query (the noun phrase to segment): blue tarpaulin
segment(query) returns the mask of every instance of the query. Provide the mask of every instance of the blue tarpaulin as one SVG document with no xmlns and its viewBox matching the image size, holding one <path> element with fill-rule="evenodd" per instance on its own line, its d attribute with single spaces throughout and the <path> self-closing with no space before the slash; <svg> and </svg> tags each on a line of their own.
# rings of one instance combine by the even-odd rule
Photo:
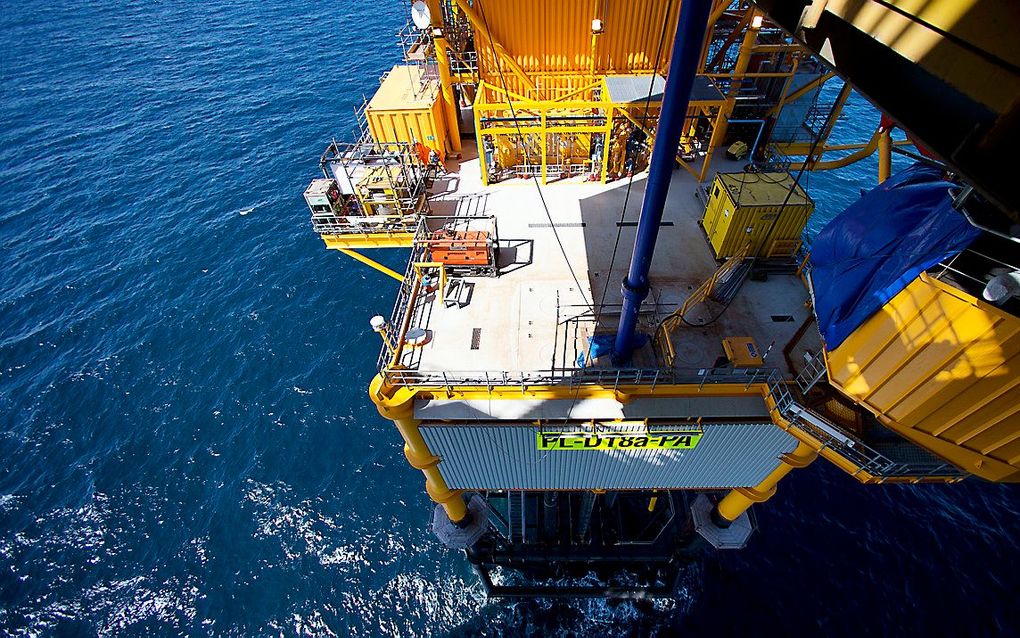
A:
<svg viewBox="0 0 1020 638">
<path fill-rule="evenodd" d="M 589 339 L 589 344 L 587 350 L 580 352 L 577 358 L 577 364 L 579 368 L 584 368 L 589 361 L 593 361 L 601 356 L 612 353 L 615 342 L 616 334 L 601 334 Z M 642 347 L 650 340 L 649 336 L 642 333 L 636 333 L 634 344 L 635 349 Z"/>
<path fill-rule="evenodd" d="M 953 208 L 949 189 L 957 186 L 944 180 L 939 169 L 917 163 L 892 177 L 865 195 L 830 222 L 819 234 L 812 245 L 810 259 L 816 316 L 828 350 L 834 350 L 857 328 L 927 268 L 960 252 L 981 233 Z"/>
</svg>

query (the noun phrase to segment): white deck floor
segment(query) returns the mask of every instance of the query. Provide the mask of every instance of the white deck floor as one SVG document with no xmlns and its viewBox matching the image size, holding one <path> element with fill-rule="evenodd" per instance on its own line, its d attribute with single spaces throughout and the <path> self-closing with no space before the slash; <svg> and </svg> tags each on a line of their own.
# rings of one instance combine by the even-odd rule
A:
<svg viewBox="0 0 1020 638">
<path fill-rule="evenodd" d="M 442 371 L 534 371 L 574 365 L 570 363 L 584 344 L 583 337 L 595 330 L 599 333 L 615 332 L 621 300 L 620 285 L 630 260 L 645 183 L 644 173 L 634 178 L 623 226 L 618 225 L 628 189 L 628 179 L 606 184 L 566 181 L 540 187 L 549 211 L 547 215 L 534 181 L 513 180 L 485 187 L 481 184 L 478 159 L 448 162 L 449 176 L 437 179 L 430 202 L 435 216 L 467 213 L 496 215 L 501 247 L 501 274 L 497 277 L 473 277 L 466 280 L 474 286 L 468 305 L 448 309 L 432 295 L 417 325 L 431 332 L 431 340 L 422 347 L 409 349 L 402 362 L 412 369 Z M 717 322 L 702 328 L 681 327 L 674 336 L 678 367 L 711 367 L 723 353 L 721 339 L 727 336 L 752 336 L 762 350 L 774 343 L 765 365 L 786 369 L 782 350 L 810 312 L 804 306 L 809 294 L 797 277 L 770 275 L 768 282 L 747 281 Z M 648 334 L 718 267 L 698 222 L 705 206 L 696 195 L 697 182 L 686 170 L 674 171 L 650 275 L 652 290 L 643 307 L 640 330 Z M 592 306 L 604 305 L 597 330 L 591 320 L 579 322 L 576 338 L 557 323 Z M 635 367 L 657 367 L 657 358 L 649 344 L 635 354 Z M 740 171 L 742 164 L 725 160 L 720 154 L 713 162 L 709 180 L 718 171 Z M 720 306 L 703 306 L 690 315 L 692 320 L 716 313 Z M 478 349 L 471 349 L 473 330 L 480 329 Z M 617 256 L 609 267 L 619 231 Z M 793 318 L 776 322 L 772 315 Z"/>
</svg>

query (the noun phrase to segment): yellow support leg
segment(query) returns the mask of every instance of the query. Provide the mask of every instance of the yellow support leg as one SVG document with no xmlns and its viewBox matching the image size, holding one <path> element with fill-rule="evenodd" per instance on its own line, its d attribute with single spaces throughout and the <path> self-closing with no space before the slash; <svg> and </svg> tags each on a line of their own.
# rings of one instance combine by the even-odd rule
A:
<svg viewBox="0 0 1020 638">
<path fill-rule="evenodd" d="M 878 141 L 878 183 L 880 184 L 887 180 L 891 174 L 891 154 L 892 150 L 891 129 L 888 129 L 881 132 Z"/>
<path fill-rule="evenodd" d="M 722 519 L 732 522 L 738 518 L 754 504 L 766 501 L 775 493 L 778 482 L 795 468 L 807 467 L 817 456 L 817 452 L 804 442 L 800 442 L 794 452 L 782 455 L 780 464 L 763 481 L 753 488 L 736 488 L 727 494 L 717 505 L 717 512 Z"/>
<path fill-rule="evenodd" d="M 340 252 L 393 278 L 400 282 L 404 282 L 404 276 L 393 270 L 353 250 L 345 248 L 337 248 Z"/>
<path fill-rule="evenodd" d="M 413 418 L 413 403 L 415 392 L 407 388 L 389 388 L 381 375 L 376 375 L 370 386 L 370 396 L 382 416 L 393 421 L 404 442 L 404 452 L 409 464 L 423 473 L 425 477 L 426 491 L 432 499 L 443 507 L 449 519 L 455 523 L 463 521 L 467 515 L 467 508 L 461 490 L 451 490 L 437 468 L 440 459 L 431 453 L 419 430 L 420 421 Z"/>
</svg>

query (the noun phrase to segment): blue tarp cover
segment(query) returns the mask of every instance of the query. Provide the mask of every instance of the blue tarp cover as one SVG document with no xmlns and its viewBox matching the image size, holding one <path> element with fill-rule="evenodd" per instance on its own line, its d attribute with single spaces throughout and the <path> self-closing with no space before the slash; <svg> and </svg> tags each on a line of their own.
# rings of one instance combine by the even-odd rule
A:
<svg viewBox="0 0 1020 638">
<path fill-rule="evenodd" d="M 927 268 L 961 251 L 981 233 L 952 208 L 949 189 L 956 186 L 942 179 L 942 171 L 918 163 L 873 189 L 835 218 L 819 233 L 811 248 L 810 264 L 815 296 L 815 312 L 828 350 L 834 350 L 858 327 Z"/>
<path fill-rule="evenodd" d="M 589 339 L 589 343 L 588 348 L 584 351 L 580 352 L 577 358 L 577 364 L 579 368 L 585 368 L 588 362 L 596 359 L 604 355 L 612 353 L 615 344 L 616 334 L 601 334 Z M 641 333 L 635 333 L 634 348 L 636 349 L 645 345 L 651 339 L 648 335 Z"/>
</svg>

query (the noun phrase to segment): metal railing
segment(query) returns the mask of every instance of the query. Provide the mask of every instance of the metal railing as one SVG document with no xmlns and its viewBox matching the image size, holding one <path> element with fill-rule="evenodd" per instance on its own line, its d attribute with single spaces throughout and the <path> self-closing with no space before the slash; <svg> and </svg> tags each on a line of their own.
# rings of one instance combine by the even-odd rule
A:
<svg viewBox="0 0 1020 638">
<path fill-rule="evenodd" d="M 827 370 L 823 356 L 820 351 L 817 355 L 805 351 L 805 366 L 795 378 L 795 381 L 803 394 L 807 393 L 821 380 L 826 377 Z"/>
<path fill-rule="evenodd" d="M 473 51 L 467 51 L 459 52 L 452 50 L 448 50 L 451 73 L 458 75 L 468 76 L 477 81 L 478 77 L 478 59 L 477 52 Z"/>
<path fill-rule="evenodd" d="M 790 391 L 788 385 L 778 370 L 772 369 L 767 378 L 768 393 L 782 419 L 790 425 L 822 443 L 822 449 L 831 449 L 858 468 L 854 475 L 864 473 L 881 478 L 919 478 L 937 476 L 966 476 L 959 469 L 950 464 L 936 460 L 929 463 L 916 462 L 906 463 L 894 461 L 865 443 L 859 438 L 843 430 L 819 414 L 799 404 Z"/>
<path fill-rule="evenodd" d="M 736 369 L 727 368 L 581 368 L 520 371 L 493 371 L 477 370 L 471 371 L 404 369 L 381 367 L 379 372 L 387 378 L 388 383 L 395 386 L 438 387 L 452 391 L 459 386 L 504 387 L 519 387 L 523 389 L 534 386 L 551 385 L 564 386 L 571 388 L 582 386 L 597 386 L 616 390 L 620 387 L 639 385 L 653 389 L 658 385 L 681 385 L 740 384 L 746 388 L 766 382 L 770 370 L 759 368 Z"/>
<path fill-rule="evenodd" d="M 671 336 L 673 332 L 677 329 L 689 310 L 702 303 L 711 297 L 719 284 L 727 282 L 737 268 L 742 265 L 750 249 L 750 243 L 748 242 L 715 271 L 711 277 L 703 282 L 688 296 L 680 307 L 658 325 L 653 339 L 660 351 L 667 366 L 672 366 L 675 360 L 676 355 Z"/>
</svg>

